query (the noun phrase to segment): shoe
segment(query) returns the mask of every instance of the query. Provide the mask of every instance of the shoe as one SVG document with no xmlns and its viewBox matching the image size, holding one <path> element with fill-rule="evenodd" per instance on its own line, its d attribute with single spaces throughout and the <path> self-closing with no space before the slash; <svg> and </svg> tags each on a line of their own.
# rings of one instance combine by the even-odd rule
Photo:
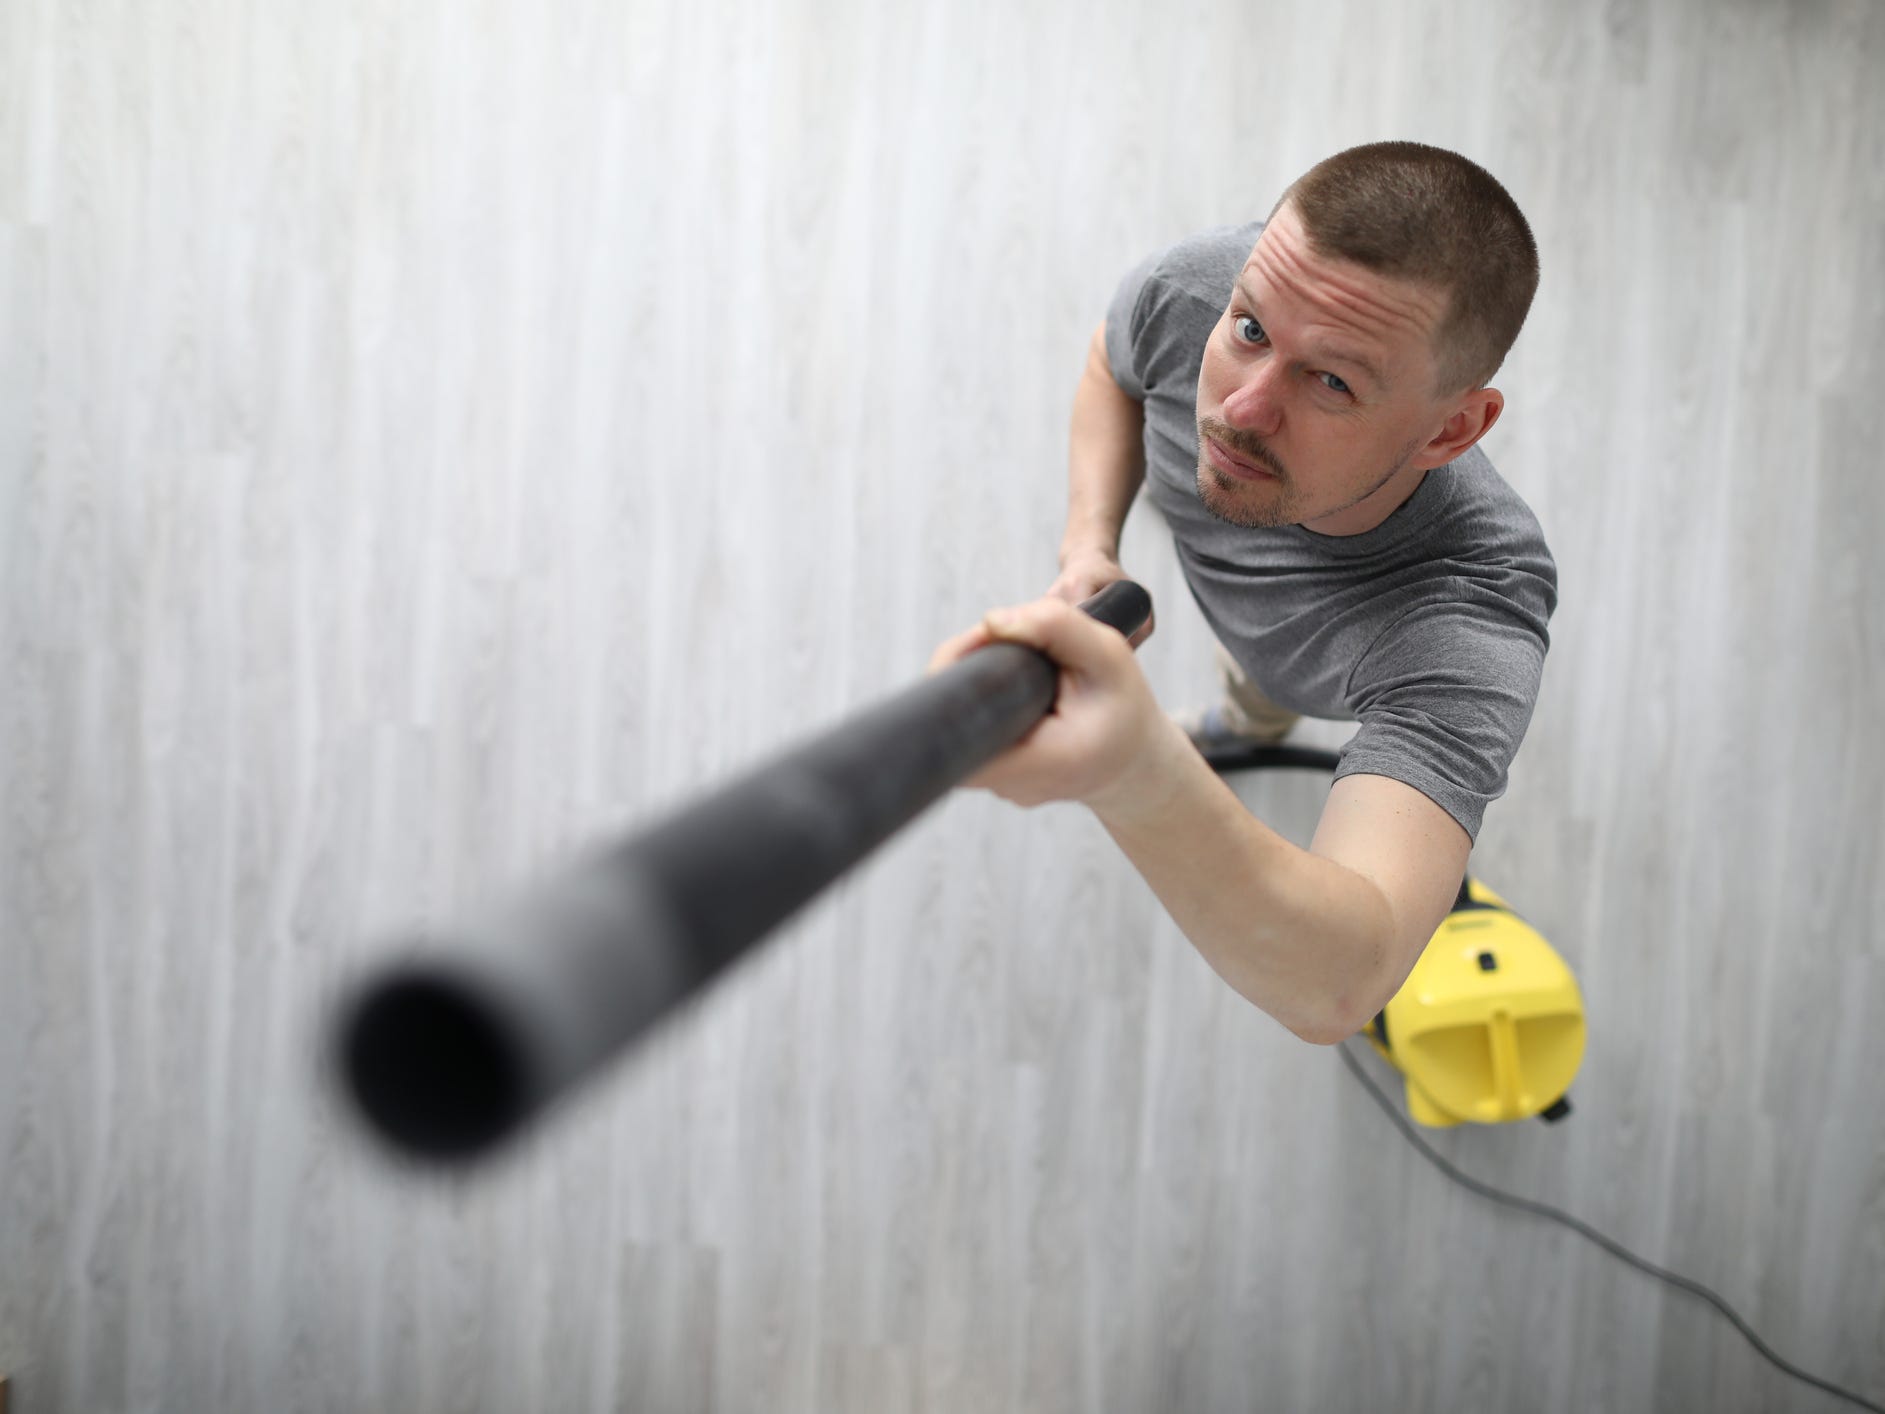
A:
<svg viewBox="0 0 1885 1414">
<path fill-rule="evenodd" d="M 1278 745 L 1288 734 L 1289 728 L 1273 735 L 1254 734 L 1237 730 L 1229 722 L 1222 704 L 1216 704 L 1204 709 L 1171 714 L 1172 718 L 1186 733 L 1195 746 L 1206 759 L 1248 751 L 1254 748 Z"/>
</svg>

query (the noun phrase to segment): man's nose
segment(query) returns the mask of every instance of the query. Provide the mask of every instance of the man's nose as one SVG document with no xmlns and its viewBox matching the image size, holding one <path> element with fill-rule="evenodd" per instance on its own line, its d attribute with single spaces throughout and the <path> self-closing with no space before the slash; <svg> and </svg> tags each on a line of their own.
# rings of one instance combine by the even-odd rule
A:
<svg viewBox="0 0 1885 1414">
<path fill-rule="evenodd" d="M 1224 420 L 1238 429 L 1271 436 L 1279 429 L 1282 415 L 1281 380 L 1284 375 L 1280 360 L 1269 356 L 1257 361 L 1245 371 L 1234 388 L 1226 395 L 1223 405 Z"/>
</svg>

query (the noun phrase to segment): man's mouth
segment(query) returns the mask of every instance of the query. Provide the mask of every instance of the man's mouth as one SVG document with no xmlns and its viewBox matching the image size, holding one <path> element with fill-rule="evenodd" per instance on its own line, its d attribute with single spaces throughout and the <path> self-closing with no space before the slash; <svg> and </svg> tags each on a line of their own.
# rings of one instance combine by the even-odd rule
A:
<svg viewBox="0 0 1885 1414">
<path fill-rule="evenodd" d="M 1234 477 L 1245 480 L 1277 480 L 1276 475 L 1267 469 L 1230 451 L 1215 439 L 1207 436 L 1206 441 L 1208 454 L 1219 469 Z"/>
</svg>

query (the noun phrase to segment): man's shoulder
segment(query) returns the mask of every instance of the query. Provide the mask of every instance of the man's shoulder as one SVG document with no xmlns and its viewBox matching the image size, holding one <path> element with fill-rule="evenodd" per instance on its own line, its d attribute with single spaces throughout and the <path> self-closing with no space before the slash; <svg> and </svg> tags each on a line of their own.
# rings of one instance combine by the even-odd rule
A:
<svg viewBox="0 0 1885 1414">
<path fill-rule="evenodd" d="M 1455 533 L 1464 532 L 1472 544 L 1501 548 L 1519 545 L 1534 548 L 1549 559 L 1543 527 L 1535 511 L 1520 492 L 1497 469 L 1482 448 L 1474 446 L 1445 468 L 1450 492 L 1448 509 Z"/>
<path fill-rule="evenodd" d="M 1108 312 L 1107 349 L 1115 379 L 1131 396 L 1142 400 L 1154 393 L 1184 401 L 1195 378 L 1201 349 L 1222 313 L 1232 287 L 1264 223 L 1250 222 L 1205 229 L 1149 253 L 1125 276 Z"/>
<path fill-rule="evenodd" d="M 1147 283 L 1156 283 L 1175 293 L 1196 298 L 1214 307 L 1222 305 L 1264 227 L 1264 221 L 1257 220 L 1205 228 L 1157 249 L 1142 261 Z"/>
<path fill-rule="evenodd" d="M 1550 618 L 1557 600 L 1557 568 L 1540 520 L 1523 495 L 1502 476 L 1482 450 L 1475 446 L 1444 469 L 1446 494 L 1444 508 L 1427 530 L 1427 549 L 1444 578 L 1457 582 L 1466 581 L 1516 603 L 1542 624 Z"/>
</svg>

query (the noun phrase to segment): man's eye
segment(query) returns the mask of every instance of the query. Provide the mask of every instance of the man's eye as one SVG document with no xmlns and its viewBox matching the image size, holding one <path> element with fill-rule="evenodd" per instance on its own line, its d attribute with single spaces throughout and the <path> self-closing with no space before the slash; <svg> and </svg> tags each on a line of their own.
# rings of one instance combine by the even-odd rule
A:
<svg viewBox="0 0 1885 1414">
<path fill-rule="evenodd" d="M 1338 376 L 1331 373 L 1322 373 L 1317 376 L 1324 380 L 1326 386 L 1337 392 L 1346 393 L 1351 391 L 1348 385 Z"/>
<path fill-rule="evenodd" d="M 1234 319 L 1233 326 L 1234 330 L 1248 324 L 1255 332 L 1246 342 L 1262 342 L 1266 337 L 1261 325 L 1253 318 L 1249 316 L 1238 316 Z"/>
</svg>

